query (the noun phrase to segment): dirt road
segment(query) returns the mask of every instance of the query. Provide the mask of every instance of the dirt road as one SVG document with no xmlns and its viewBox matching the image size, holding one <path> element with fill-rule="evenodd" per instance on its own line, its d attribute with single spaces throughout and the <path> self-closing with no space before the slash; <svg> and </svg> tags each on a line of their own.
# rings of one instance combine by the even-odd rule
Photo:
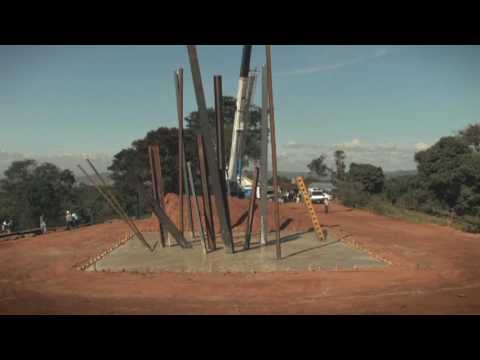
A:
<svg viewBox="0 0 480 360">
<path fill-rule="evenodd" d="M 92 226 L 68 232 L 61 232 L 40 236 L 0 242 L 0 314 L 478 314 L 480 310 L 480 235 L 467 234 L 451 228 L 430 224 L 411 224 L 358 210 L 350 210 L 338 204 L 332 204 L 328 216 L 322 214 L 322 205 L 318 207 L 319 216 L 328 229 L 342 234 L 345 239 L 393 262 L 388 268 L 362 271 L 333 271 L 282 273 L 151 273 L 147 274 L 84 272 L 75 269 L 74 265 L 85 260 L 116 243 L 127 228 L 120 222 Z M 311 228 L 304 204 L 285 204 L 281 206 L 282 220 L 286 230 Z M 240 220 L 241 212 L 237 212 L 232 222 Z M 152 221 L 144 221 L 142 226 L 151 226 Z"/>
</svg>

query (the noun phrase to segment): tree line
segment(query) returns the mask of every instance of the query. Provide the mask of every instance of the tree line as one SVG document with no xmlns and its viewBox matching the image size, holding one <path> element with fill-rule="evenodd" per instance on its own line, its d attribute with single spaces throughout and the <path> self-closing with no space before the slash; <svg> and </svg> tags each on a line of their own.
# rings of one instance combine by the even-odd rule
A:
<svg viewBox="0 0 480 360">
<path fill-rule="evenodd" d="M 405 175 L 386 179 L 383 172 L 382 168 L 369 164 L 363 164 L 351 163 L 348 172 L 345 172 L 345 154 L 342 150 L 335 152 L 335 159 L 336 169 L 330 169 L 324 164 L 325 155 L 313 160 L 307 167 L 322 177 L 328 172 L 332 173 L 338 190 L 338 196 L 344 205 L 351 207 L 370 207 L 380 212 L 388 205 L 403 209 L 416 211 L 436 216 L 448 216 L 457 220 L 464 230 L 476 232 L 480 232 L 480 123 L 470 125 L 459 131 L 455 135 L 442 137 L 437 142 L 427 149 L 415 153 L 414 157 L 417 167 L 417 173 L 413 175 Z"/>
</svg>

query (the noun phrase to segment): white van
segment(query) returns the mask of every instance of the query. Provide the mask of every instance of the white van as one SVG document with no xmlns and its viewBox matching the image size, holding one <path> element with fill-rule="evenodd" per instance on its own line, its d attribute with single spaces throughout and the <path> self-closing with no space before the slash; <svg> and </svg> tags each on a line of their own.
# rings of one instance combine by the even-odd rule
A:
<svg viewBox="0 0 480 360">
<path fill-rule="evenodd" d="M 318 203 L 322 204 L 323 203 L 325 199 L 328 199 L 330 201 L 332 200 L 332 196 L 324 191 L 320 189 L 316 188 L 310 188 L 309 191 L 309 193 L 312 203 Z"/>
</svg>

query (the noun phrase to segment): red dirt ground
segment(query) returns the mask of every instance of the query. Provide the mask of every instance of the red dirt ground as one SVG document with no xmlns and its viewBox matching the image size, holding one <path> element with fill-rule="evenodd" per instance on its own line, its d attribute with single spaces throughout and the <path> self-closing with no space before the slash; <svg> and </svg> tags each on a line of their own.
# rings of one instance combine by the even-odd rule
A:
<svg viewBox="0 0 480 360">
<path fill-rule="evenodd" d="M 360 210 L 350 210 L 338 204 L 332 204 L 330 213 L 325 216 L 320 205 L 318 211 L 321 222 L 327 225 L 328 230 L 342 234 L 345 239 L 391 261 L 392 265 L 386 268 L 361 271 L 335 271 L 276 273 L 151 273 L 147 274 L 84 272 L 75 269 L 74 265 L 84 261 L 116 243 L 127 229 L 120 221 L 64 232 L 0 242 L 0 314 L 479 314 L 480 308 L 480 235 L 467 234 L 451 228 L 430 224 L 413 224 L 391 219 Z M 303 204 L 283 204 L 281 208 L 282 222 L 291 219 L 285 231 L 299 230 L 312 227 Z M 238 204 L 232 206 L 232 225 L 246 210 L 247 201 L 235 200 Z M 151 228 L 157 222 L 153 219 L 140 222 L 141 228 Z M 174 210 L 175 204 L 167 205 L 170 213 Z M 175 197 L 171 197 L 168 202 L 175 202 Z"/>
</svg>

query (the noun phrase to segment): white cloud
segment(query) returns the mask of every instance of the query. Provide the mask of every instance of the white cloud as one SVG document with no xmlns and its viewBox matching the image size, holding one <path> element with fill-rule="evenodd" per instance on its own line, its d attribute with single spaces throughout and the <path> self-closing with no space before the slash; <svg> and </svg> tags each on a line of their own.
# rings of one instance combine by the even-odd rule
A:
<svg viewBox="0 0 480 360">
<path fill-rule="evenodd" d="M 49 162 L 54 164 L 63 169 L 68 169 L 72 171 L 76 174 L 81 175 L 81 173 L 76 164 L 85 164 L 85 158 L 88 157 L 95 165 L 100 172 L 105 172 L 110 165 L 113 159 L 113 155 L 100 153 L 78 154 L 66 153 L 55 155 L 44 155 L 13 153 L 0 151 L 0 178 L 3 177 L 3 174 L 8 168 L 13 161 L 28 159 L 34 159 L 41 163 L 44 162 Z"/>
<path fill-rule="evenodd" d="M 304 144 L 298 143 L 293 140 L 283 147 L 282 157 L 279 161 L 279 167 L 283 170 L 290 170 L 294 171 L 306 169 L 306 164 L 314 158 L 323 154 L 327 155 L 326 163 L 333 167 L 333 152 L 336 150 L 344 150 L 347 156 L 347 165 L 351 162 L 364 163 L 369 163 L 377 166 L 381 166 L 385 171 L 404 170 L 408 170 L 415 169 L 414 154 L 420 148 L 428 147 L 428 145 L 420 142 L 413 144 L 395 144 L 391 143 L 377 144 L 368 143 L 358 138 L 352 138 L 352 140 L 343 143 L 331 144 Z"/>
<path fill-rule="evenodd" d="M 422 142 L 417 142 L 419 143 L 415 144 L 415 148 L 417 151 L 421 151 L 426 149 L 431 146 L 427 144 Z"/>
<path fill-rule="evenodd" d="M 293 70 L 285 73 L 285 75 L 300 75 L 316 73 L 325 71 L 339 69 L 351 65 L 364 62 L 370 60 L 385 56 L 389 54 L 389 51 L 386 47 L 381 49 L 376 49 L 372 54 L 349 59 L 342 60 L 329 64 L 321 64 L 302 68 Z"/>
</svg>

